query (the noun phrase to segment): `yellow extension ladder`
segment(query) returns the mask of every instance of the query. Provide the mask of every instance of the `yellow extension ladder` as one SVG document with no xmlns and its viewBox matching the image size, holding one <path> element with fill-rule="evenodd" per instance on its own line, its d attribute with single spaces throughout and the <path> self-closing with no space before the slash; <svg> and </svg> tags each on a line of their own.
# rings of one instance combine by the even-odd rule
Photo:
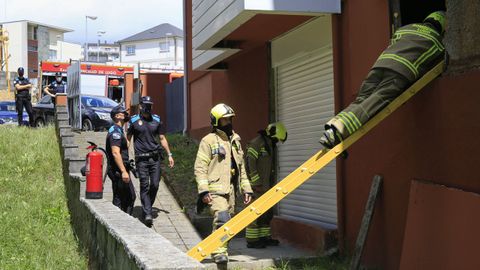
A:
<svg viewBox="0 0 480 270">
<path fill-rule="evenodd" d="M 442 61 L 417 81 L 409 88 L 352 135 L 329 151 L 325 149 L 321 150 L 304 163 L 260 197 L 235 216 L 229 221 L 206 238 L 186 253 L 193 258 L 199 261 L 203 260 L 219 247 L 229 240 L 260 216 L 284 198 L 321 169 L 329 163 L 383 120 L 443 72 L 444 68 L 444 61 Z"/>
</svg>

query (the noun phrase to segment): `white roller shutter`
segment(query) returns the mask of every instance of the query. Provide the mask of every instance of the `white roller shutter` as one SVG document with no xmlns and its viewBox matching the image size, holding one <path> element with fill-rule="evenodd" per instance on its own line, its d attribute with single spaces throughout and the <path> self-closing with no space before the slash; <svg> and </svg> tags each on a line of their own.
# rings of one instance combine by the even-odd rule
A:
<svg viewBox="0 0 480 270">
<path fill-rule="evenodd" d="M 278 180 L 282 179 L 290 173 L 320 149 L 319 138 L 324 130 L 323 126 L 334 114 L 333 65 L 332 49 L 330 45 L 296 57 L 283 62 L 276 66 L 277 119 L 286 125 L 288 132 L 288 141 L 284 144 L 279 144 L 278 153 Z M 336 228 L 337 221 L 336 178 L 335 160 L 279 203 L 279 215 L 300 221 L 319 225 L 325 228 Z"/>
</svg>

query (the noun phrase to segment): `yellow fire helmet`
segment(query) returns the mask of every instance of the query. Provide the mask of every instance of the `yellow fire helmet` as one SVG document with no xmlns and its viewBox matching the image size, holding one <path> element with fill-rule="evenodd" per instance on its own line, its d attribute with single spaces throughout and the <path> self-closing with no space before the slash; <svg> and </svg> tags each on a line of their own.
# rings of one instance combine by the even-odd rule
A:
<svg viewBox="0 0 480 270">
<path fill-rule="evenodd" d="M 233 109 L 229 106 L 225 104 L 221 103 L 215 106 L 211 109 L 210 114 L 211 122 L 212 126 L 217 127 L 219 123 L 219 119 L 222 118 L 231 117 L 235 116 L 235 113 Z"/>
<path fill-rule="evenodd" d="M 273 123 L 269 124 L 266 130 L 267 135 L 273 138 L 276 138 L 283 143 L 284 142 L 287 140 L 287 136 L 288 136 L 287 130 L 284 125 L 284 124 L 280 122 L 275 122 L 277 123 Z"/>
</svg>

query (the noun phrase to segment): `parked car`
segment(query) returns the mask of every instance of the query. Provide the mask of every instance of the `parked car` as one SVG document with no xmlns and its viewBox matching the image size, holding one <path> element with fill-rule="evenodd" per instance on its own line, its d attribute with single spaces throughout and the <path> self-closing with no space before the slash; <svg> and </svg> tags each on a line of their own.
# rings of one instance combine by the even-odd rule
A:
<svg viewBox="0 0 480 270">
<path fill-rule="evenodd" d="M 15 101 L 0 101 L 0 124 L 18 124 L 17 117 L 17 113 L 16 108 Z M 29 120 L 28 115 L 24 109 L 23 116 L 23 124 L 28 125 Z"/>
<path fill-rule="evenodd" d="M 110 117 L 110 112 L 112 108 L 118 105 L 115 101 L 103 96 L 83 95 L 81 97 L 82 127 L 82 130 L 87 131 L 95 130 L 95 131 L 108 129 L 113 123 Z M 42 126 L 48 123 L 53 123 L 54 119 L 54 106 L 50 96 L 44 96 L 38 103 L 33 106 L 35 123 L 36 126 Z"/>
</svg>

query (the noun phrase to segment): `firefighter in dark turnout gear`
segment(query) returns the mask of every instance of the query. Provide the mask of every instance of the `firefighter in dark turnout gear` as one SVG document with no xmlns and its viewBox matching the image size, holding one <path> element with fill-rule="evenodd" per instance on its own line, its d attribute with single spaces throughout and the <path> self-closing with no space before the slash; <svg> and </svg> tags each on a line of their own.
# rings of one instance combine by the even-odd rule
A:
<svg viewBox="0 0 480 270">
<path fill-rule="evenodd" d="M 133 210 L 134 204 L 136 197 L 134 187 L 130 177 L 130 170 L 128 148 L 128 142 L 123 129 L 123 124 L 129 120 L 127 111 L 120 104 L 112 109 L 111 113 L 111 117 L 114 122 L 108 132 L 106 140 L 106 148 L 108 163 L 108 168 L 107 173 L 112 182 L 113 198 L 112 203 L 123 211 L 131 215 Z"/>
<path fill-rule="evenodd" d="M 169 163 L 169 167 L 173 168 L 174 164 L 173 156 L 170 151 L 167 139 L 165 137 L 160 118 L 158 115 L 152 113 L 152 108 L 153 102 L 149 96 L 145 96 L 141 98 L 140 109 L 140 114 L 133 116 L 130 121 L 127 133 L 127 138 L 129 142 L 133 135 L 134 139 L 135 161 L 140 182 L 140 196 L 145 224 L 150 227 L 153 223 L 152 207 L 156 198 L 161 175 L 161 147 L 165 150 L 168 156 Z"/>
<path fill-rule="evenodd" d="M 362 85 L 357 97 L 350 105 L 325 124 L 325 131 L 320 140 L 321 144 L 328 148 L 332 148 L 355 132 L 371 118 L 407 89 L 411 85 L 437 64 L 444 58 L 445 49 L 442 42 L 445 26 L 445 14 L 442 10 L 431 14 L 421 23 L 410 24 L 399 28 L 394 34 L 389 47 L 379 56 Z"/>
<path fill-rule="evenodd" d="M 62 74 L 59 72 L 58 71 L 55 75 L 55 81 L 54 81 L 46 87 L 45 87 L 44 91 L 46 94 L 51 96 L 54 103 L 55 103 L 55 94 L 60 93 L 65 93 L 66 91 L 66 82 L 62 80 Z"/>
<path fill-rule="evenodd" d="M 30 89 L 33 87 L 28 78 L 24 77 L 24 68 L 20 67 L 17 71 L 19 76 L 14 80 L 15 93 L 16 105 L 18 125 L 21 126 L 23 122 L 23 115 L 24 107 L 29 117 L 29 125 L 33 127 L 33 115 Z"/>
<path fill-rule="evenodd" d="M 267 129 L 259 131 L 259 135 L 250 142 L 247 147 L 246 154 L 247 173 L 254 193 L 253 198 L 259 198 L 275 184 L 275 176 L 274 157 L 276 145 L 279 141 L 283 143 L 287 140 L 287 131 L 283 123 L 277 122 L 268 125 Z M 267 246 L 275 246 L 279 244 L 278 240 L 272 239 L 271 234 L 270 223 L 273 217 L 273 209 L 269 210 L 249 225 L 246 229 L 246 239 L 248 248 L 264 248 Z"/>
</svg>

